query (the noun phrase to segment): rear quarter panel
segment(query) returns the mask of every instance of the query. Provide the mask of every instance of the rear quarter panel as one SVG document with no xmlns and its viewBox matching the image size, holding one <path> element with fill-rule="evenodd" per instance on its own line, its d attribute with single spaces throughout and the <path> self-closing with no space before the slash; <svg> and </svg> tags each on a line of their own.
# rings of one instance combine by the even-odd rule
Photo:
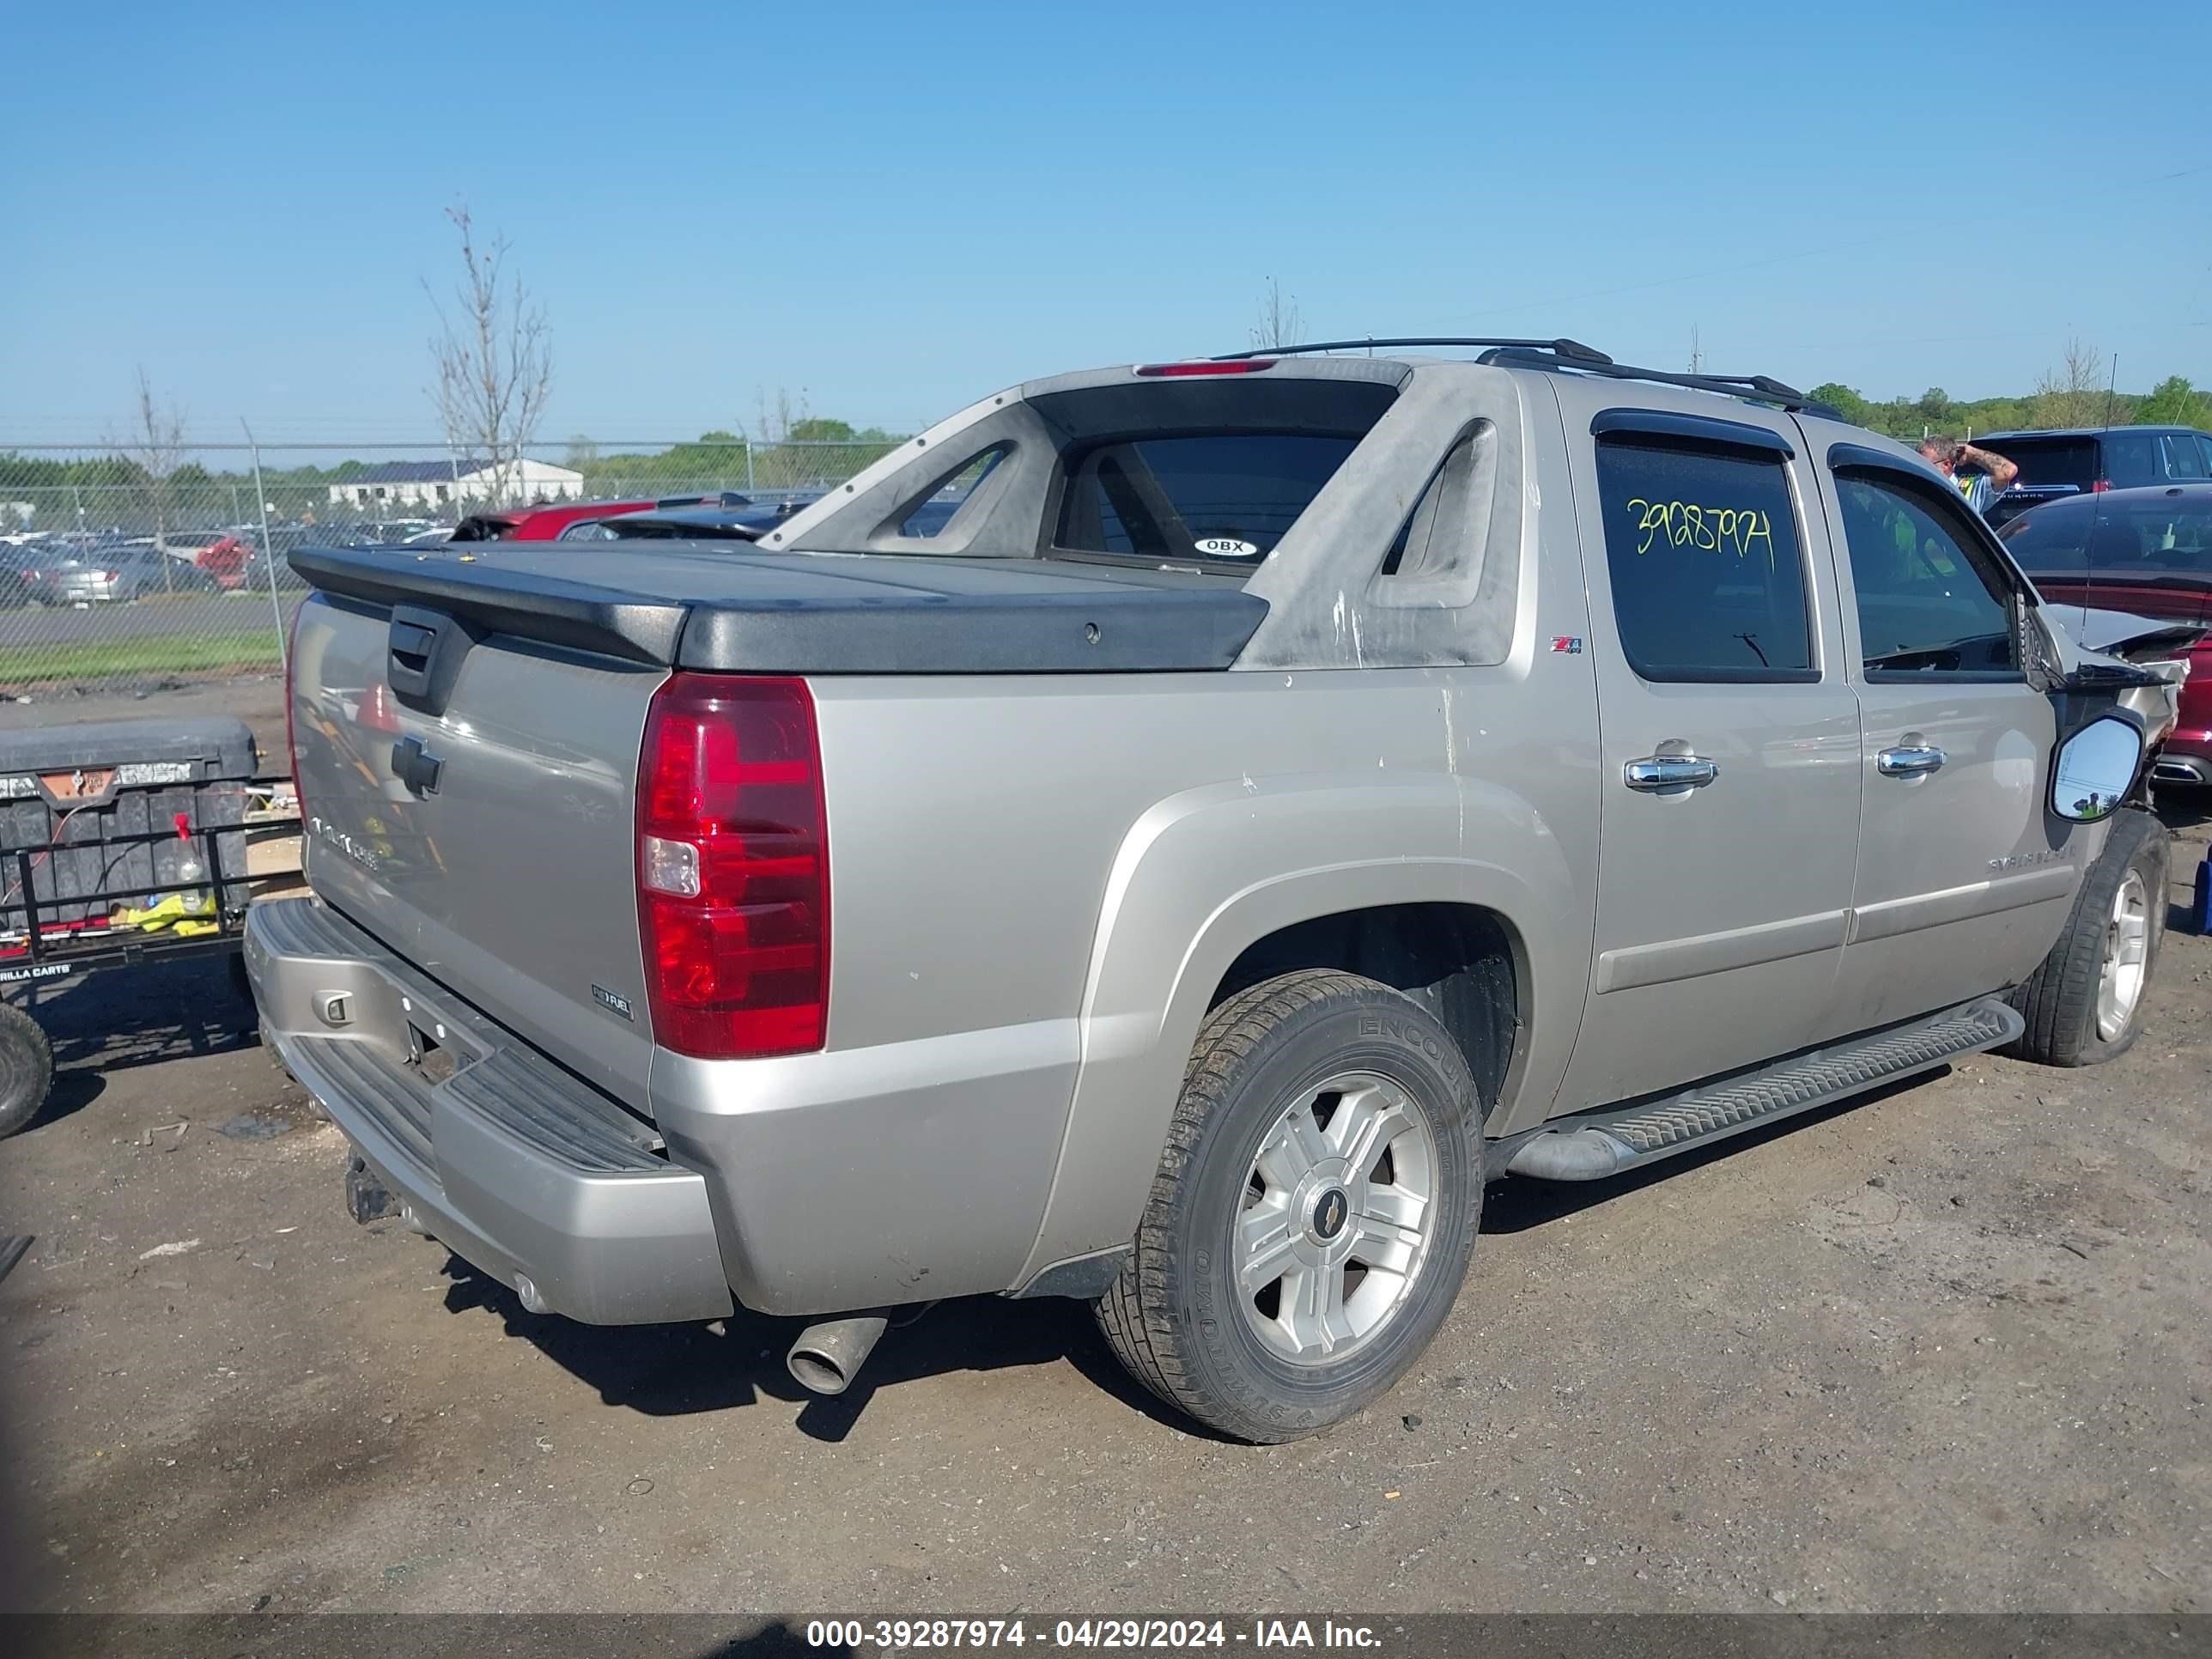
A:
<svg viewBox="0 0 2212 1659">
<path fill-rule="evenodd" d="M 938 1240 L 931 1292 L 1009 1287 L 1041 1265 L 1127 1240 L 1156 1167 L 1189 1050 L 1215 987 L 1246 945 L 1293 921 L 1374 904 L 1455 900 L 1498 909 L 1522 937 L 1538 1004 L 1558 1011 L 1520 1070 L 1531 1094 L 1555 1086 L 1586 982 L 1594 845 L 1595 725 L 1586 657 L 1527 654 L 1500 667 L 968 680 L 846 678 L 816 683 L 830 815 L 834 931 L 830 1049 L 851 1065 L 870 1054 L 927 1056 L 971 1038 L 962 1069 L 988 1073 L 839 1139 L 834 1167 L 811 1164 L 814 1205 L 870 1202 L 888 1234 Z"/>
</svg>

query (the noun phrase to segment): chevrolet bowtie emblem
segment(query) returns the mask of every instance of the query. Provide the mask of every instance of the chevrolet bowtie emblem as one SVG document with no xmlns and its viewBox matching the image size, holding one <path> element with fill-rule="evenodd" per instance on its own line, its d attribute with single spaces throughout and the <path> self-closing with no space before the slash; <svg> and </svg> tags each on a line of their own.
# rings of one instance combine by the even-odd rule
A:
<svg viewBox="0 0 2212 1659">
<path fill-rule="evenodd" d="M 393 745 L 392 758 L 393 774 L 410 793 L 420 796 L 436 793 L 443 762 L 427 750 L 419 738 L 409 737 Z"/>
</svg>

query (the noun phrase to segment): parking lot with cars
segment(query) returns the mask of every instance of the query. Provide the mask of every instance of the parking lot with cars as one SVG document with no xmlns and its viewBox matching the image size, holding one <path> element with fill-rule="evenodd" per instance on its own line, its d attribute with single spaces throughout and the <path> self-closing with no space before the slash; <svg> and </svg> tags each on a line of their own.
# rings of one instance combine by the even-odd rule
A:
<svg viewBox="0 0 2212 1659">
<path fill-rule="evenodd" d="M 707 1324 L 599 1330 L 542 1316 L 393 1218 L 357 1225 L 341 1197 L 346 1145 L 255 1042 L 252 1013 L 218 963 L 92 977 L 40 1000 L 61 1068 L 42 1121 L 0 1148 L 0 1224 L 36 1239 L 0 1288 L 11 1387 L 6 1484 L 22 1501 L 25 1607 L 112 1611 L 1010 1609 L 1101 1605 L 1566 1609 L 2204 1609 L 2211 1589 L 2201 1445 L 2212 1355 L 2212 1264 L 2201 1228 L 2212 1146 L 2202 1106 L 2212 943 L 2167 933 L 2140 1042 L 2110 1066 L 2060 1073 L 1987 1056 L 1645 1175 L 1593 1187 L 1494 1187 L 1466 1291 L 1417 1370 L 1375 1408 L 1319 1439 L 1259 1449 L 1211 1437 L 1127 1382 L 1079 1304 L 971 1297 L 891 1333 L 848 1395 L 806 1397 L 782 1366 L 798 1323 L 743 1315 Z M 237 712 L 281 753 L 280 686 L 267 679 L 165 693 L 177 714 Z M 2170 800 L 2175 921 L 2209 835 L 2202 810 Z M 81 717 L 143 712 L 82 699 Z"/>
</svg>

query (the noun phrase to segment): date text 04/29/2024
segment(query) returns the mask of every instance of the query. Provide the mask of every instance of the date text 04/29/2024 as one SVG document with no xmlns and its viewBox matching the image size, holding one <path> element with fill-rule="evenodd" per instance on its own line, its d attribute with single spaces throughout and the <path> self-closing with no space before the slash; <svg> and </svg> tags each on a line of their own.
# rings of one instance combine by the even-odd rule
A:
<svg viewBox="0 0 2212 1659">
<path fill-rule="evenodd" d="M 807 1623 L 805 1637 L 810 1647 L 902 1650 L 1042 1647 L 1059 1650 L 1179 1650 L 1243 1647 L 1264 1650 L 1328 1649 L 1376 1650 L 1382 1644 L 1371 1626 L 1330 1620 L 1253 1619 L 1240 1625 L 1221 1619 L 1062 1619 L 1048 1625 L 1017 1619 L 980 1620 L 815 1620 Z"/>
</svg>

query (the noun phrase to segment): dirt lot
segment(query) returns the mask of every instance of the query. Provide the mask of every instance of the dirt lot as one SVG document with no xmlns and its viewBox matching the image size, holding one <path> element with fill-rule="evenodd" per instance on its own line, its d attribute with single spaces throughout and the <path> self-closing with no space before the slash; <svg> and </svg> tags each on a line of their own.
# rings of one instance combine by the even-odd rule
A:
<svg viewBox="0 0 2212 1659">
<path fill-rule="evenodd" d="M 960 1303 L 887 1340 L 854 1396 L 806 1402 L 781 1371 L 792 1326 L 745 1317 L 721 1326 L 598 1331 L 524 1314 L 512 1297 L 396 1224 L 357 1228 L 340 1208 L 341 1140 L 270 1065 L 220 964 L 87 981 L 46 1000 L 64 1073 L 46 1119 L 0 1149 L 0 1231 L 39 1237 L 0 1291 L 0 1354 L 13 1407 L 4 1484 L 25 1504 L 21 1605 L 45 1610 L 663 1610 L 906 1613 L 1216 1609 L 2206 1610 L 2212 1602 L 2212 1205 L 2206 1078 L 2212 941 L 2169 933 L 2142 1042 L 2112 1066 L 2069 1074 L 1986 1059 L 1643 1178 L 1585 1189 L 1501 1185 L 1458 1310 L 1417 1373 L 1364 1419 L 1312 1443 L 1266 1450 L 1218 1444 L 1166 1420 L 1120 1379 L 1080 1309 L 1052 1303 Z M 2179 881 L 2203 854 L 2203 821 L 2179 813 Z M 270 712 L 270 686 L 179 700 Z"/>
</svg>

